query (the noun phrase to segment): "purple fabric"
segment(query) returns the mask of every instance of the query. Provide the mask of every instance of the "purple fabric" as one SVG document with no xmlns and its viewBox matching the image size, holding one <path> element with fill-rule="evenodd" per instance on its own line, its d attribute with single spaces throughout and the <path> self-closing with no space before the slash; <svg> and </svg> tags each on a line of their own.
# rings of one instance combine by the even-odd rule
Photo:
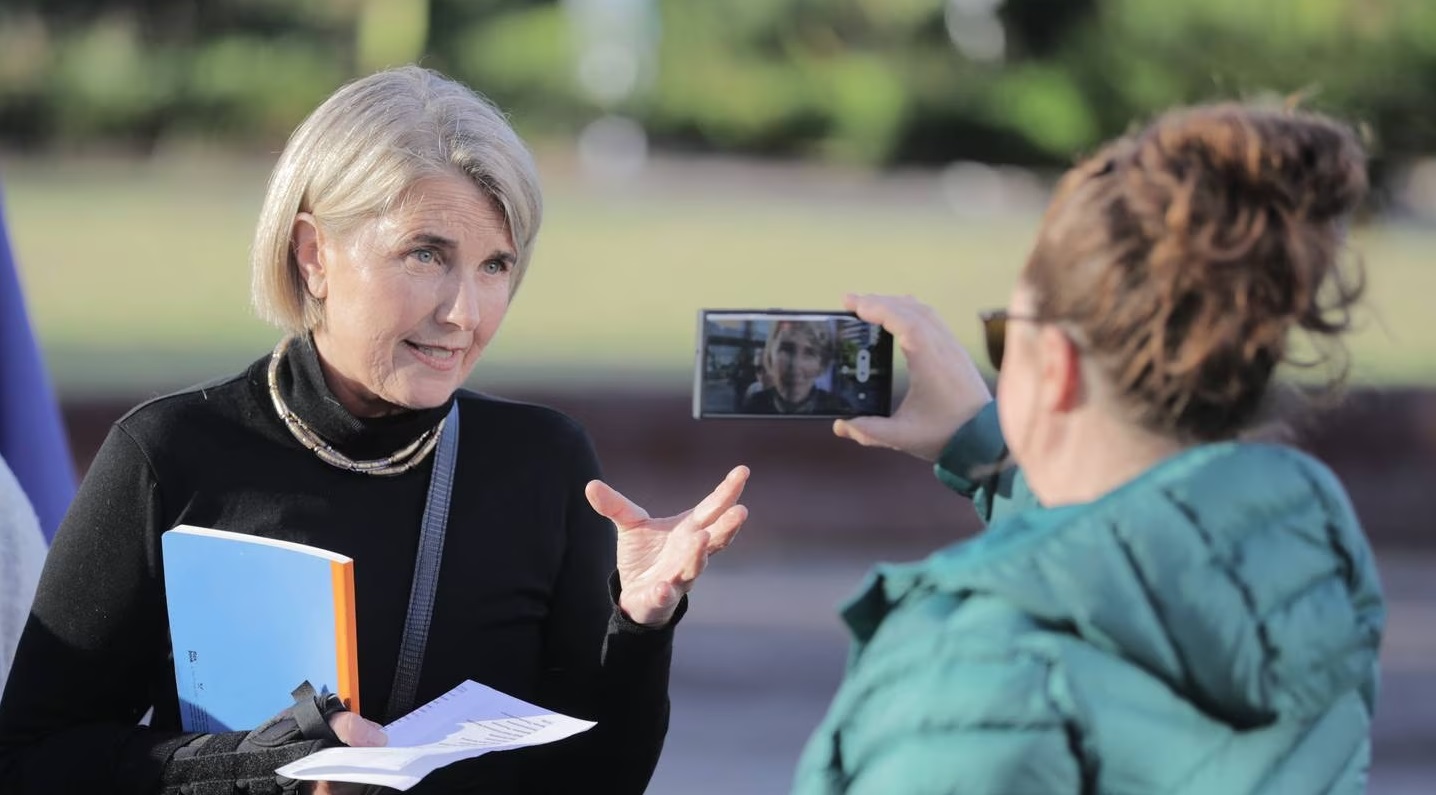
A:
<svg viewBox="0 0 1436 795">
<path fill-rule="evenodd" d="M 75 472 L 59 408 L 30 325 L 20 282 L 5 227 L 3 209 L 0 203 L 0 456 L 6 461 L 33 505 L 47 542 L 52 538 L 75 492 Z"/>
</svg>

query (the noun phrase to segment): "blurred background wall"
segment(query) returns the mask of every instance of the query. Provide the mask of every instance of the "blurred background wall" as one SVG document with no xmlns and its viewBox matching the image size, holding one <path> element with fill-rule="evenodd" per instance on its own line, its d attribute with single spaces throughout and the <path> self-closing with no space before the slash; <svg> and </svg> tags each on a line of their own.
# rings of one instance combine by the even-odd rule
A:
<svg viewBox="0 0 1436 795">
<path fill-rule="evenodd" d="M 390 65 L 418 62 L 468 82 L 509 113 L 536 152 L 545 185 L 548 213 L 532 268 L 501 333 L 474 375 L 476 389 L 546 402 L 572 412 L 592 431 L 612 481 L 658 512 L 680 508 L 736 461 L 755 468 L 744 539 L 714 573 L 717 592 L 741 595 L 709 606 L 711 624 L 731 633 L 791 602 L 825 564 L 856 575 L 868 559 L 913 557 L 977 529 L 966 507 L 932 480 L 922 463 L 832 439 L 823 423 L 697 422 L 688 417 L 696 312 L 700 307 L 838 307 L 846 290 L 915 293 L 936 306 L 970 349 L 979 350 L 976 311 L 1004 304 L 1055 176 L 1102 141 L 1173 104 L 1229 98 L 1294 103 L 1334 113 L 1361 126 L 1373 153 L 1374 190 L 1352 242 L 1366 264 L 1370 296 L 1352 341 L 1353 368 L 1346 402 L 1296 422 L 1297 441 L 1327 460 L 1349 484 L 1393 587 L 1394 688 L 1385 715 L 1375 792 L 1429 791 L 1424 761 L 1436 745 L 1436 4 L 1427 0 L 6 0 L 0 5 L 0 175 L 16 265 L 82 473 L 110 422 L 138 400 L 241 368 L 271 348 L 278 333 L 256 321 L 248 306 L 247 249 L 268 173 L 291 128 L 342 81 Z M 736 749 L 755 761 L 755 778 L 703 764 L 713 733 L 684 722 L 683 693 L 712 707 L 723 702 L 735 724 L 754 725 L 731 701 L 782 678 L 782 663 L 741 656 L 745 641 L 753 655 L 778 654 L 773 636 L 698 633 L 703 659 L 679 658 L 675 759 L 664 764 L 655 791 L 709 791 L 678 784 L 694 766 L 707 770 L 712 791 L 776 792 L 842 661 L 836 633 L 782 659 L 829 659 L 786 732 Z M 753 586 L 722 590 L 723 577 L 766 571 Z M 796 622 L 833 623 L 826 600 Z M 1291 372 L 1299 386 L 1324 374 Z"/>
</svg>

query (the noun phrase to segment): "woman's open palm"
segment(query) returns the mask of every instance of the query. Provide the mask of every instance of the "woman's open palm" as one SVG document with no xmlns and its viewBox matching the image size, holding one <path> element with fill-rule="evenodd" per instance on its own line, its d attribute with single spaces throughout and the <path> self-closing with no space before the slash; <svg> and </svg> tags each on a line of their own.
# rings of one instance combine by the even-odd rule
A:
<svg viewBox="0 0 1436 795">
<path fill-rule="evenodd" d="M 738 503 L 749 474 L 747 467 L 740 466 L 733 469 L 713 491 L 693 508 L 678 515 L 664 518 L 651 518 L 645 510 L 602 481 L 590 481 L 585 493 L 595 511 L 613 521 L 617 532 L 617 565 L 621 587 L 620 606 L 634 622 L 657 627 L 667 623 L 706 566 L 709 557 L 728 545 L 747 518 L 747 509 Z"/>
</svg>

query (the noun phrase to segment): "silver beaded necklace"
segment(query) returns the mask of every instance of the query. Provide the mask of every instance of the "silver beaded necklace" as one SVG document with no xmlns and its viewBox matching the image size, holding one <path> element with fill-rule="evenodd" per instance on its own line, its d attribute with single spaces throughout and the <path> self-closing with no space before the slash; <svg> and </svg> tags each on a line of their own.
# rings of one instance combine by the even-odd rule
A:
<svg viewBox="0 0 1436 795">
<path fill-rule="evenodd" d="M 375 476 L 384 476 L 401 474 L 421 463 L 436 446 L 444 425 L 444 420 L 423 433 L 411 443 L 388 457 L 369 460 L 357 460 L 347 457 L 322 438 L 285 404 L 280 394 L 277 377 L 279 362 L 294 337 L 286 336 L 277 345 L 272 353 L 267 372 L 268 388 L 273 405 L 279 417 L 296 440 L 328 464 L 348 471 Z"/>
</svg>

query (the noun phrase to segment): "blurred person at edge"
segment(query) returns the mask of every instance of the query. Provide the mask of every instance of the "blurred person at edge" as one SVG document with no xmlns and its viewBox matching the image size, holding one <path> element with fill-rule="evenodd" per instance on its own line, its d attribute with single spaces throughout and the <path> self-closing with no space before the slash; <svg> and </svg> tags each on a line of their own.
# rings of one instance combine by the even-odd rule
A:
<svg viewBox="0 0 1436 795">
<path fill-rule="evenodd" d="M 848 308 L 893 332 L 909 360 L 911 388 L 894 417 L 838 420 L 836 435 L 932 460 L 942 482 L 973 500 L 987 530 L 915 564 L 879 565 L 843 613 L 855 641 L 846 678 L 801 758 L 794 789 L 802 795 L 822 793 L 1357 793 L 1365 790 L 1384 606 L 1371 550 L 1340 482 L 1323 464 L 1292 448 L 1243 440 L 1272 391 L 1273 369 L 1292 358 L 1289 338 L 1298 331 L 1330 344 L 1346 331 L 1363 282 L 1342 257 L 1347 225 L 1367 186 L 1364 150 L 1347 126 L 1313 113 L 1221 103 L 1173 110 L 1075 166 L 1059 184 L 1007 308 L 984 316 L 990 359 L 999 372 L 995 403 L 968 356 L 931 309 L 910 298 L 852 296 Z"/>
<path fill-rule="evenodd" d="M 4 459 L 0 457 L 0 688 L 6 680 L 20 635 L 25 625 L 45 557 L 46 550 L 39 520 L 25 492 Z"/>
<path fill-rule="evenodd" d="M 434 444 L 451 413 L 461 420 L 447 535 L 415 705 L 431 701 L 467 678 L 598 724 L 591 730 L 558 743 L 461 761 L 431 774 L 411 792 L 642 792 L 653 772 L 667 728 L 672 634 L 708 556 L 728 543 L 747 515 L 739 500 L 748 471 L 738 466 L 695 509 L 657 520 L 603 483 L 589 438 L 576 422 L 549 408 L 491 398 L 460 387 L 497 331 L 528 265 L 542 211 L 532 156 L 497 109 L 469 89 L 434 72 L 410 66 L 381 72 L 342 86 L 297 128 L 274 167 L 251 254 L 256 307 L 286 332 L 276 348 L 239 374 L 140 405 L 113 425 L 53 544 L 0 708 L 0 790 L 8 794 L 73 793 L 352 791 L 361 787 L 278 778 L 274 768 L 329 744 L 383 745 L 379 725 L 315 696 L 270 730 L 197 735 L 181 732 L 159 559 L 159 536 L 176 524 L 187 523 L 308 543 L 355 559 L 361 705 L 373 720 L 385 723 L 404 628 Z M 153 705 L 149 726 L 135 725 Z"/>
</svg>

